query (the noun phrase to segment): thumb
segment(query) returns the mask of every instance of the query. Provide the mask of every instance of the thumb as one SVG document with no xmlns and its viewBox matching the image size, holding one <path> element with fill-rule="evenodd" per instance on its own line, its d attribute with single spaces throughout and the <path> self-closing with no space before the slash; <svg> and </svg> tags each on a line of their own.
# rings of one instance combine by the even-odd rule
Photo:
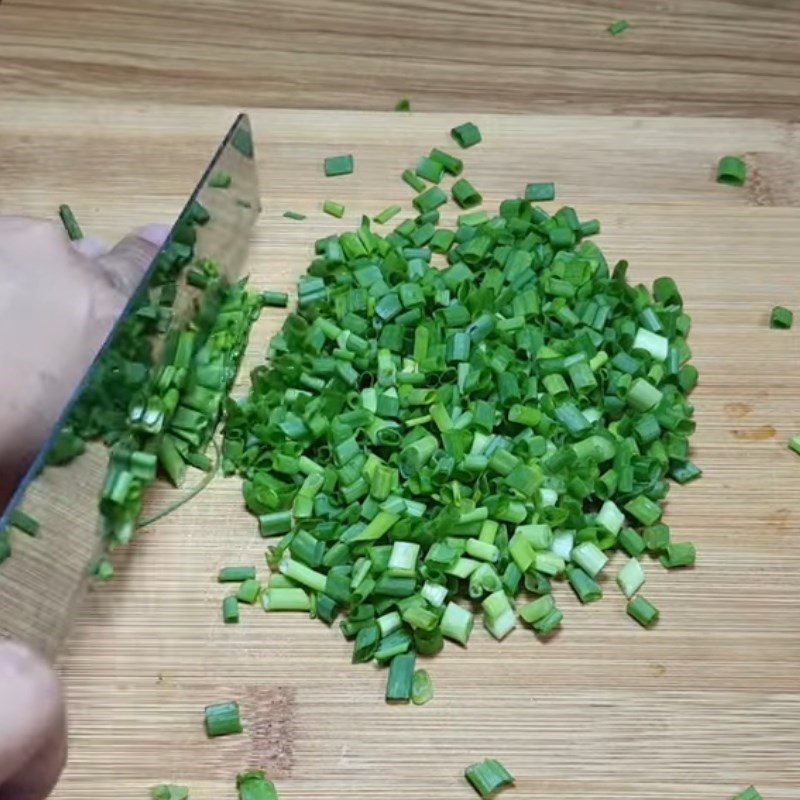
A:
<svg viewBox="0 0 800 800">
<path fill-rule="evenodd" d="M 144 227 L 127 236 L 108 252 L 97 255 L 93 261 L 108 286 L 122 296 L 123 302 L 128 299 L 139 285 L 148 267 L 166 240 L 170 229 L 167 225 L 153 224 Z"/>
<path fill-rule="evenodd" d="M 25 647 L 14 642 L 0 640 L 0 764 L 0 800 L 43 800 L 52 789 L 65 762 L 66 751 L 65 711 L 59 682 L 45 662 Z"/>
</svg>

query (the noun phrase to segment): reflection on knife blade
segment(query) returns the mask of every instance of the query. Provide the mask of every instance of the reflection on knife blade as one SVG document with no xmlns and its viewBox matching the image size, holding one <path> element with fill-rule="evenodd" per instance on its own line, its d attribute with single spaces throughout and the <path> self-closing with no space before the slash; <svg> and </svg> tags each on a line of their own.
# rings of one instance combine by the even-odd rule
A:
<svg viewBox="0 0 800 800">
<path fill-rule="evenodd" d="M 66 405 L 55 403 L 60 420 L 33 460 L 0 520 L 0 583 L 0 634 L 15 635 L 51 654 L 55 651 L 90 562 L 106 576 L 109 569 L 99 558 L 105 548 L 129 541 L 144 508 L 146 488 L 160 475 L 180 486 L 188 468 L 210 470 L 215 462 L 204 453 L 214 434 L 261 300 L 239 280 L 247 254 L 249 231 L 259 209 L 257 176 L 249 120 L 241 115 L 226 137 L 171 232 L 90 369 Z M 8 528 L 20 508 L 40 523 L 40 533 L 34 540 Z"/>
</svg>

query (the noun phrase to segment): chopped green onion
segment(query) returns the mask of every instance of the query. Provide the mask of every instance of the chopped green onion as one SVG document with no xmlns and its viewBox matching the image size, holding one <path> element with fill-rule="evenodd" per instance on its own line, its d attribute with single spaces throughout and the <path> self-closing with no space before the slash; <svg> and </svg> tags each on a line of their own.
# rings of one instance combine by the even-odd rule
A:
<svg viewBox="0 0 800 800">
<path fill-rule="evenodd" d="M 482 605 L 484 613 L 484 623 L 486 628 L 496 639 L 501 640 L 511 632 L 516 626 L 516 615 L 504 590 L 500 589 L 491 594 L 483 600 Z"/>
<path fill-rule="evenodd" d="M 162 784 L 151 787 L 150 794 L 152 800 L 188 800 L 189 796 L 189 792 L 188 787 L 172 784 Z"/>
<path fill-rule="evenodd" d="M 471 183 L 464 178 L 461 178 L 453 184 L 451 191 L 454 199 L 461 208 L 467 209 L 481 204 L 483 199 L 479 192 L 473 187 Z"/>
<path fill-rule="evenodd" d="M 438 184 L 441 180 L 444 172 L 444 167 L 441 163 L 430 158 L 423 156 L 418 162 L 415 172 L 417 176 L 432 183 Z"/>
<path fill-rule="evenodd" d="M 407 702 L 411 699 L 416 658 L 414 652 L 398 654 L 391 659 L 386 689 L 386 702 Z"/>
<path fill-rule="evenodd" d="M 447 202 L 447 198 L 444 192 L 437 186 L 433 186 L 416 196 L 412 201 L 414 205 L 421 213 L 425 213 L 434 209 Z"/>
<path fill-rule="evenodd" d="M 413 704 L 418 705 L 423 705 L 430 701 L 434 697 L 433 681 L 429 674 L 426 670 L 416 670 L 413 675 L 411 697 Z"/>
<path fill-rule="evenodd" d="M 329 157 L 324 160 L 324 172 L 327 177 L 339 176 L 353 173 L 354 167 L 354 159 L 352 155 L 348 154 L 339 156 Z"/>
<path fill-rule="evenodd" d="M 465 771 L 465 777 L 480 796 L 486 800 L 490 800 L 496 796 L 501 789 L 514 784 L 515 779 L 500 762 L 494 759 L 486 759 L 479 763 L 468 766 Z"/>
<path fill-rule="evenodd" d="M 39 533 L 40 526 L 39 522 L 34 518 L 26 513 L 21 508 L 14 508 L 9 516 L 9 524 L 14 527 L 30 536 L 35 536 Z"/>
<path fill-rule="evenodd" d="M 629 28 L 629 23 L 625 20 L 621 20 L 610 23 L 607 29 L 609 33 L 613 36 L 617 36 Z"/>
<path fill-rule="evenodd" d="M 526 200 L 536 202 L 553 201 L 556 195 L 554 182 L 541 182 L 539 183 L 531 183 L 526 186 L 524 196 Z"/>
<path fill-rule="evenodd" d="M 793 321 L 793 312 L 790 310 L 782 306 L 775 306 L 772 310 L 770 318 L 770 327 L 776 329 L 787 329 L 791 328 Z"/>
<path fill-rule="evenodd" d="M 290 210 L 288 210 L 283 213 L 283 217 L 298 221 L 303 220 L 307 218 L 304 214 Z"/>
<path fill-rule="evenodd" d="M 443 636 L 466 646 L 470 637 L 474 623 L 474 618 L 471 612 L 452 602 L 449 602 L 442 617 L 440 624 L 440 628 Z"/>
<path fill-rule="evenodd" d="M 393 205 L 386 208 L 373 218 L 374 221 L 379 224 L 384 224 L 402 211 L 402 207 L 398 205 Z"/>
<path fill-rule="evenodd" d="M 238 599 L 236 595 L 229 595 L 224 598 L 222 605 L 222 614 L 224 623 L 229 624 L 234 624 L 239 622 L 240 617 Z"/>
<path fill-rule="evenodd" d="M 265 291 L 261 293 L 262 306 L 271 307 L 287 307 L 289 298 L 287 293 L 274 291 Z"/>
<path fill-rule="evenodd" d="M 570 564 L 566 570 L 567 578 L 570 584 L 581 603 L 587 604 L 598 600 L 602 598 L 602 589 L 585 570 Z"/>
<path fill-rule="evenodd" d="M 763 800 L 762 795 L 752 786 L 750 786 L 737 795 L 731 800 Z"/>
<path fill-rule="evenodd" d="M 328 199 L 323 202 L 323 212 L 333 217 L 340 218 L 344 216 L 345 210 L 345 206 L 337 202 Z"/>
<path fill-rule="evenodd" d="M 571 560 L 583 569 L 592 578 L 596 577 L 604 567 L 608 561 L 608 557 L 592 541 L 586 541 L 577 545 L 573 550 L 571 554 Z"/>
<path fill-rule="evenodd" d="M 482 138 L 479 129 L 472 122 L 467 122 L 451 129 L 451 137 L 463 148 L 469 148 L 481 142 Z"/>
<path fill-rule="evenodd" d="M 308 611 L 311 607 L 311 600 L 309 596 L 303 589 L 297 588 L 275 588 L 271 587 L 261 593 L 261 600 L 262 606 L 265 611 Z"/>
<path fill-rule="evenodd" d="M 242 733 L 239 705 L 234 701 L 205 706 L 205 727 L 208 736 L 212 738 L 231 734 Z"/>
<path fill-rule="evenodd" d="M 402 179 L 417 192 L 422 192 L 426 190 L 426 185 L 423 180 L 418 177 L 412 170 L 408 169 L 402 173 Z"/>
<path fill-rule="evenodd" d="M 226 567 L 221 569 L 218 575 L 218 582 L 222 583 L 227 582 L 235 582 L 240 583 L 249 580 L 255 579 L 256 573 L 255 567 L 249 566 L 238 566 L 234 567 Z"/>
<path fill-rule="evenodd" d="M 555 602 L 551 594 L 546 594 L 526 604 L 519 609 L 519 616 L 528 624 L 533 625 L 545 618 L 556 609 Z"/>
<path fill-rule="evenodd" d="M 249 604 L 254 604 L 257 600 L 261 590 L 261 587 L 258 581 L 254 579 L 248 579 L 241 584 L 237 592 L 237 599 L 241 602 Z"/>
<path fill-rule="evenodd" d="M 260 770 L 252 770 L 247 772 L 241 773 L 237 776 L 237 787 L 239 800 L 278 800 L 277 792 L 274 785 L 271 781 L 267 780 L 264 771 Z"/>
<path fill-rule="evenodd" d="M 645 581 L 645 574 L 639 561 L 635 558 L 632 558 L 618 571 L 616 579 L 618 585 L 623 594 L 628 598 L 630 598 L 637 593 Z"/>
<path fill-rule="evenodd" d="M 747 173 L 746 163 L 740 158 L 733 156 L 725 156 L 718 161 L 716 182 L 734 186 L 741 186 L 745 184 Z"/>
<path fill-rule="evenodd" d="M 648 601 L 643 596 L 639 595 L 628 602 L 626 609 L 627 613 L 641 625 L 646 628 L 650 628 L 658 621 L 659 615 L 659 611 Z"/>
<path fill-rule="evenodd" d="M 83 233 L 71 209 L 68 205 L 64 204 L 58 208 L 59 215 L 68 237 L 71 241 L 75 241 L 83 239 Z"/>
<path fill-rule="evenodd" d="M 659 559 L 663 566 L 669 569 L 692 566 L 696 563 L 696 550 L 694 544 L 690 542 L 668 543 L 663 554 Z"/>
<path fill-rule="evenodd" d="M 395 105 L 394 110 L 397 112 L 411 112 L 411 107 L 410 100 L 407 98 L 400 98 Z"/>
<path fill-rule="evenodd" d="M 462 173 L 464 164 L 462 160 L 444 151 L 435 148 L 429 153 L 429 158 L 440 163 L 449 174 L 456 176 Z"/>
<path fill-rule="evenodd" d="M 796 453 L 800 455 L 800 433 L 788 440 L 788 447 Z"/>
</svg>

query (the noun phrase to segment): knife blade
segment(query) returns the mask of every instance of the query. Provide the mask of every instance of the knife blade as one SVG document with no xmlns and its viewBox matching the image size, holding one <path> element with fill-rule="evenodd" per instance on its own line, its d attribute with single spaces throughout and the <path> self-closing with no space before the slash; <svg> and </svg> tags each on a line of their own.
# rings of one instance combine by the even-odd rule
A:
<svg viewBox="0 0 800 800">
<path fill-rule="evenodd" d="M 144 275 L 89 368 L 62 408 L 0 517 L 0 634 L 24 641 L 51 659 L 55 657 L 86 590 L 91 566 L 104 550 L 99 502 L 108 466 L 110 447 L 101 440 L 88 442 L 84 453 L 63 465 L 48 465 L 48 460 L 71 413 L 90 389 L 93 379 L 113 355 L 113 346 L 124 325 L 142 304 L 136 301 L 156 285 L 159 265 L 173 243 L 179 240 L 187 218 L 198 206 L 208 211 L 209 221 L 195 228 L 194 260 L 209 259 L 216 263 L 223 281 L 233 284 L 241 277 L 249 248 L 249 234 L 260 209 L 258 180 L 250 121 L 246 115 L 240 114 L 222 141 L 173 226 L 164 245 L 145 271 Z M 197 290 L 180 278 L 168 323 L 161 336 L 147 338 L 154 360 L 170 331 L 185 327 L 195 311 Z M 9 526 L 16 508 L 38 521 L 39 532 L 33 537 Z M 230 175 L 229 186 L 220 186 L 220 176 Z"/>
</svg>

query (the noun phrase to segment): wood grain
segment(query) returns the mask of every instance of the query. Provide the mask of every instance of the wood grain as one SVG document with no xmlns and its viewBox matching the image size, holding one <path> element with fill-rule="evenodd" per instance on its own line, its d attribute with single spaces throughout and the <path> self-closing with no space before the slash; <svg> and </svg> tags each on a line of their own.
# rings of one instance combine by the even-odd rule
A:
<svg viewBox="0 0 800 800">
<path fill-rule="evenodd" d="M 671 114 L 798 119 L 797 87 L 800 74 L 800 8 L 795 0 L 635 0 L 544 2 L 540 0 L 455 0 L 387 2 L 368 0 L 125 0 L 6 0 L 0 8 L 0 97 L 72 97 L 76 99 L 157 101 L 171 103 L 390 110 L 400 96 L 410 97 L 416 110 L 437 110 L 584 113 Z M 610 37 L 605 26 L 623 16 L 633 26 L 620 37 Z"/>
<path fill-rule="evenodd" d="M 562 585 L 557 594 L 566 611 L 565 628 L 545 646 L 521 628 L 500 645 L 479 629 L 465 652 L 452 646 L 427 665 L 436 681 L 436 700 L 424 708 L 386 706 L 383 671 L 349 664 L 349 646 L 338 632 L 303 617 L 246 610 L 239 626 L 223 626 L 218 608 L 225 590 L 213 581 L 220 565 L 263 562 L 264 544 L 242 505 L 236 480 L 219 480 L 197 500 L 144 533 L 118 564 L 119 578 L 92 592 L 61 662 L 71 708 L 72 756 L 55 800 L 140 800 L 155 781 L 191 783 L 193 800 L 233 797 L 235 772 L 247 766 L 264 766 L 278 781 L 282 800 L 351 797 L 466 800 L 475 796 L 461 777 L 464 766 L 487 755 L 500 758 L 518 778 L 513 797 L 544 800 L 725 800 L 753 782 L 769 800 L 797 798 L 800 742 L 800 565 L 796 493 L 800 466 L 784 441 L 800 429 L 799 330 L 771 331 L 766 323 L 771 305 L 798 303 L 800 218 L 796 195 L 771 164 L 797 169 L 796 129 L 782 123 L 737 120 L 478 116 L 485 144 L 464 153 L 469 177 L 492 205 L 519 192 L 526 179 L 556 179 L 562 200 L 604 223 L 600 242 L 610 259 L 629 258 L 634 281 L 671 273 L 679 283 L 695 323 L 690 339 L 703 380 L 695 395 L 698 422 L 694 458 L 706 470 L 702 481 L 670 493 L 667 520 L 678 538 L 692 538 L 700 549 L 697 569 L 673 574 L 647 563 L 647 594 L 663 611 L 658 628 L 647 633 L 627 619 L 610 570 L 604 601 L 583 609 Z M 0 209 L 52 215 L 58 203 L 68 199 L 86 230 L 112 239 L 132 225 L 174 214 L 233 116 L 232 108 L 79 106 L 19 101 L 0 118 L 0 149 L 6 159 Z M 256 287 L 292 290 L 317 237 L 354 225 L 359 214 L 411 199 L 398 174 L 423 150 L 444 144 L 456 116 L 262 111 L 253 115 L 265 210 L 256 227 L 250 264 Z M 712 168 L 720 152 L 744 152 L 760 170 L 766 205 L 747 191 L 714 184 Z M 239 698 L 247 727 L 245 735 L 208 742 L 201 731 L 205 703 Z M 284 312 L 269 309 L 253 334 L 247 366 L 258 363 Z M 353 151 L 357 169 L 351 177 L 323 179 L 323 156 Z M 342 222 L 321 215 L 324 196 L 347 203 L 348 215 Z M 281 218 L 286 207 L 310 214 L 304 223 Z"/>
</svg>

